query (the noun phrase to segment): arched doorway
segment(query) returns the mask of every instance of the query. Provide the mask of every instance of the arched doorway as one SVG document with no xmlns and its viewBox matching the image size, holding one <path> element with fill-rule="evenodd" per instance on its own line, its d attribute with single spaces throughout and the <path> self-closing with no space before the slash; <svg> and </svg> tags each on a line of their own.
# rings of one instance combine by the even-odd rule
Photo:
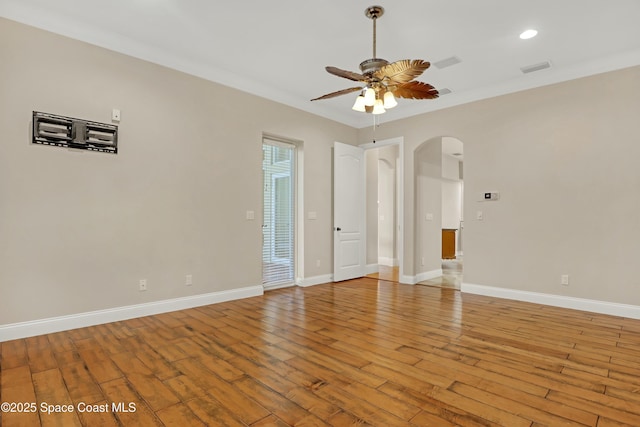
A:
<svg viewBox="0 0 640 427">
<path fill-rule="evenodd" d="M 414 152 L 415 218 L 414 263 L 416 271 L 416 283 L 420 284 L 460 289 L 462 281 L 464 221 L 463 215 L 464 165 L 463 142 L 455 138 L 446 136 L 429 139 L 421 144 Z"/>
</svg>

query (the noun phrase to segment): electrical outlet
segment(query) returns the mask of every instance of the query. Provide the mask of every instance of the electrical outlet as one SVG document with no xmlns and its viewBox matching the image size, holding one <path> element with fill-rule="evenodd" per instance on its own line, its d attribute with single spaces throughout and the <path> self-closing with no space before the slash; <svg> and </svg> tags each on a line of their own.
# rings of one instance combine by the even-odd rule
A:
<svg viewBox="0 0 640 427">
<path fill-rule="evenodd" d="M 187 286 L 191 286 L 193 283 L 193 278 L 191 274 L 189 274 L 185 276 L 185 285 Z"/>
<path fill-rule="evenodd" d="M 423 257 L 425 256 L 421 257 L 421 266 L 424 266 L 425 264 L 425 257 Z"/>
<path fill-rule="evenodd" d="M 321 261 L 319 258 L 316 262 L 316 267 L 320 267 L 321 265 Z"/>
<path fill-rule="evenodd" d="M 565 274 L 561 275 L 561 285 L 566 286 L 570 285 L 569 284 L 569 276 L 568 274 Z"/>
<path fill-rule="evenodd" d="M 140 279 L 139 282 L 139 291 L 146 291 L 147 289 L 147 280 L 145 279 Z"/>
</svg>

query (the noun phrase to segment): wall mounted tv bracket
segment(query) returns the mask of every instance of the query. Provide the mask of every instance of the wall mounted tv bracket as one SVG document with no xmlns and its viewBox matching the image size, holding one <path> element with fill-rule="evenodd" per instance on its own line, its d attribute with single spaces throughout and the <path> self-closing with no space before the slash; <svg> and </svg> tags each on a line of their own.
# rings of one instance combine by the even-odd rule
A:
<svg viewBox="0 0 640 427">
<path fill-rule="evenodd" d="M 32 142 L 36 144 L 50 145 L 55 146 L 117 154 L 117 141 L 118 127 L 115 125 L 95 122 L 74 118 L 33 111 L 33 133 Z"/>
</svg>

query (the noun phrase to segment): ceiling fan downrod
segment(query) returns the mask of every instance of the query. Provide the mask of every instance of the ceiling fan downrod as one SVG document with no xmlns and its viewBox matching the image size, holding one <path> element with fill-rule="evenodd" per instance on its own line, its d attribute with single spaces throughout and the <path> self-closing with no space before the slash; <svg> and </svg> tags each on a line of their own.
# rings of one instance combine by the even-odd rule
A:
<svg viewBox="0 0 640 427">
<path fill-rule="evenodd" d="M 371 6 L 365 10 L 365 15 L 370 19 L 372 19 L 373 23 L 373 57 L 371 58 L 376 58 L 377 42 L 377 19 L 384 14 L 384 9 L 380 6 Z"/>
<path fill-rule="evenodd" d="M 365 16 L 366 16 L 373 21 L 373 58 L 364 61 L 360 64 L 360 68 L 363 74 L 367 75 L 371 75 L 382 67 L 388 64 L 388 61 L 377 57 L 377 19 L 384 14 L 384 8 L 381 6 L 372 6 L 365 9 Z"/>
<path fill-rule="evenodd" d="M 377 48 L 377 19 L 384 14 L 384 8 L 380 6 L 370 6 L 365 11 L 365 15 L 370 19 L 372 19 L 373 23 L 373 59 L 377 58 L 376 54 Z"/>
</svg>

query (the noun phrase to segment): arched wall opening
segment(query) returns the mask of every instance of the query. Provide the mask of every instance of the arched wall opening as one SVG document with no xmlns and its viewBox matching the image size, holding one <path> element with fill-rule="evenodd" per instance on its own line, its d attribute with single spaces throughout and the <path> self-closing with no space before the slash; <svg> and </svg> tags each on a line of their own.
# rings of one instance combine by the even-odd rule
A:
<svg viewBox="0 0 640 427">
<path fill-rule="evenodd" d="M 428 140 L 419 145 L 414 152 L 414 249 L 415 283 L 420 283 L 460 288 L 462 277 L 463 231 L 464 227 L 463 208 L 464 175 L 463 144 L 459 139 L 447 136 L 440 136 Z"/>
</svg>

